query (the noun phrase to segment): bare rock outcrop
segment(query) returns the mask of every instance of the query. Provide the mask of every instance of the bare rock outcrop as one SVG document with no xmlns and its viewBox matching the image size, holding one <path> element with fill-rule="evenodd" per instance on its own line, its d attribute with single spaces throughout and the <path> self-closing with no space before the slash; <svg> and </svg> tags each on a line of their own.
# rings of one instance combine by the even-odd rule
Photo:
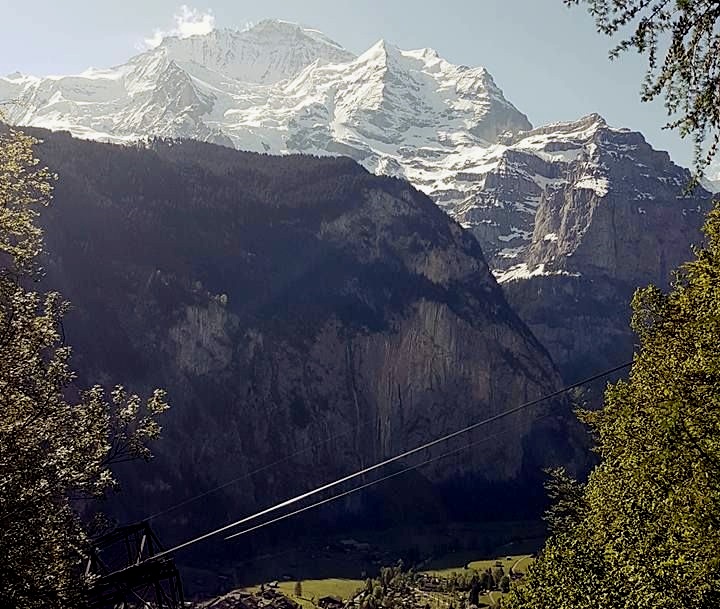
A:
<svg viewBox="0 0 720 609">
<path fill-rule="evenodd" d="M 610 128 L 599 115 L 591 115 L 575 122 L 552 125 L 513 136 L 499 164 L 486 175 L 484 190 L 457 216 L 475 232 L 510 303 L 549 351 L 568 382 L 631 358 L 633 339 L 629 326 L 631 296 L 636 288 L 651 283 L 665 287 L 674 269 L 692 257 L 692 245 L 702 242 L 701 227 L 711 203 L 711 193 L 700 187 L 688 191 L 690 172 L 674 164 L 666 152 L 654 150 L 639 132 Z"/>
</svg>

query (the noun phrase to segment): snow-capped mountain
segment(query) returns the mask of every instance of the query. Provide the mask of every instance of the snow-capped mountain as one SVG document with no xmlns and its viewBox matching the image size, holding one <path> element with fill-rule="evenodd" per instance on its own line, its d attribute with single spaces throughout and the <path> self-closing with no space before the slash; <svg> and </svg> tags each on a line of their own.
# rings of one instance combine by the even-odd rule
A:
<svg viewBox="0 0 720 609">
<path fill-rule="evenodd" d="M 499 162 L 485 176 L 481 189 L 456 216 L 470 226 L 481 240 L 509 302 L 551 354 L 568 381 L 630 359 L 636 339 L 629 326 L 630 302 L 635 289 L 650 283 L 665 288 L 673 270 L 692 257 L 691 245 L 701 243 L 701 227 L 711 206 L 711 193 L 700 187 L 688 193 L 689 172 L 673 163 L 667 153 L 652 149 L 639 132 L 610 128 L 600 116 L 592 115 L 572 123 L 560 123 L 516 135 L 502 153 Z"/>
<path fill-rule="evenodd" d="M 140 56 L 142 62 L 146 55 L 160 55 L 174 61 L 189 73 L 202 81 L 202 70 L 196 75 L 199 67 L 243 83 L 271 84 L 292 78 L 309 65 L 317 61 L 328 63 L 339 63 L 352 60 L 354 56 L 319 31 L 301 27 L 292 23 L 268 19 L 245 31 L 215 30 L 206 35 L 187 38 L 169 37 L 155 50 Z"/>
<path fill-rule="evenodd" d="M 598 114 L 534 129 L 525 116 L 508 101 L 485 68 L 452 65 L 430 49 L 404 51 L 382 40 L 357 57 L 318 31 L 282 21 L 268 19 L 245 31 L 216 30 L 206 35 L 165 39 L 158 47 L 134 57 L 124 65 L 104 70 L 91 69 L 78 76 L 36 78 L 16 74 L 0 79 L 0 99 L 17 100 L 9 109 L 9 120 L 19 124 L 67 130 L 80 137 L 120 142 L 139 140 L 151 136 L 184 137 L 214 142 L 245 150 L 283 154 L 296 152 L 351 156 L 373 172 L 407 178 L 476 235 L 501 279 L 515 278 L 525 273 L 550 272 L 557 260 L 573 255 L 592 217 L 583 217 L 565 231 L 538 234 L 538 211 L 561 201 L 572 208 L 573 202 L 618 195 L 640 213 L 656 199 L 676 200 L 687 178 L 686 171 L 673 164 L 666 153 L 654 151 L 637 131 L 610 128 Z M 690 202 L 676 208 L 680 217 L 698 206 Z M 555 262 L 537 253 L 553 251 Z"/>
<path fill-rule="evenodd" d="M 512 273 L 497 273 L 501 280 L 517 277 L 521 269 L 516 268 L 518 264 L 529 265 L 531 271 L 542 263 L 546 271 L 551 267 L 564 268 L 578 264 L 577 251 L 582 245 L 597 210 L 608 207 L 611 201 L 619 200 L 645 223 L 666 203 L 674 209 L 680 223 L 705 207 L 698 203 L 708 198 L 708 193 L 701 189 L 692 194 L 683 192 L 690 176 L 687 170 L 673 163 L 667 153 L 654 150 L 639 132 L 609 127 L 601 116 L 594 114 L 573 122 L 553 124 L 515 135 L 489 150 L 481 176 L 467 176 L 467 200 L 453 206 L 453 213 L 465 226 L 470 227 L 484 245 L 487 254 L 497 271 L 511 269 Z M 547 224 L 547 218 L 560 210 L 567 215 L 581 207 L 587 207 L 584 213 Z"/>
<path fill-rule="evenodd" d="M 706 188 L 710 191 L 716 193 L 720 193 L 720 156 L 706 169 L 703 185 Z"/>
<path fill-rule="evenodd" d="M 206 35 L 187 38 L 169 37 L 157 47 L 133 58 L 123 65 L 108 69 L 90 69 L 80 75 L 39 78 L 16 73 L 0 79 L 0 98 L 15 102 L 8 111 L 8 118 L 19 124 L 65 129 L 81 137 L 119 142 L 141 139 L 150 135 L 187 137 L 233 144 L 223 133 L 223 128 L 234 124 L 245 110 L 266 104 L 275 83 L 292 78 L 310 64 L 349 61 L 354 56 L 319 32 L 281 21 L 267 21 L 247 31 L 216 30 Z"/>
<path fill-rule="evenodd" d="M 160 46 L 135 57 L 126 64 L 105 70 L 91 69 L 77 76 L 37 78 L 16 74 L 0 79 L 0 99 L 17 100 L 9 110 L 9 119 L 19 124 L 67 130 L 80 137 L 122 142 L 141 139 L 151 135 L 197 138 L 253 151 L 279 153 L 304 152 L 352 156 L 373 171 L 404 176 L 426 191 L 438 192 L 445 203 L 457 173 L 486 151 L 502 133 L 531 128 L 527 118 L 507 101 L 486 69 L 452 65 L 432 50 L 404 51 L 382 41 L 357 57 L 317 31 L 275 20 L 262 22 L 246 31 L 215 30 L 208 35 L 165 39 Z"/>
</svg>

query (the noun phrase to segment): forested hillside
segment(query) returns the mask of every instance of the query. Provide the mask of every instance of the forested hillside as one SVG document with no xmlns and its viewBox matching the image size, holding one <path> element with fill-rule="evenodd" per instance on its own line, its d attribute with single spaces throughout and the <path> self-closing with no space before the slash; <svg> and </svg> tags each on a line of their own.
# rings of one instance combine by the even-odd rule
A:
<svg viewBox="0 0 720 609">
<path fill-rule="evenodd" d="M 302 156 L 270 157 L 194 142 L 155 142 L 149 147 L 124 147 L 74 140 L 69 135 L 44 133 L 39 155 L 59 175 L 54 204 L 42 218 L 47 240 L 46 283 L 61 290 L 75 305 L 64 327 L 82 375 L 117 376 L 138 390 L 153 382 L 166 387 L 173 409 L 165 423 L 165 437 L 151 468 L 126 473 L 125 518 L 138 518 L 312 446 L 280 465 L 173 513 L 162 523 L 170 537 L 189 534 L 234 515 L 291 495 L 557 388 L 560 378 L 544 349 L 507 305 L 475 239 L 420 193 L 402 181 L 372 175 L 350 160 Z M 503 434 L 472 451 L 439 462 L 416 476 L 403 501 L 416 507 L 419 492 L 427 508 L 413 510 L 418 517 L 537 514 L 541 466 L 559 462 L 580 466 L 584 458 L 567 426 L 571 417 L 562 402 L 550 403 L 497 424 L 487 434 Z M 556 415 L 534 422 L 543 409 L 560 406 Z M 487 501 L 482 488 L 492 491 L 495 501 Z M 525 498 L 504 503 L 503 497 Z"/>
</svg>

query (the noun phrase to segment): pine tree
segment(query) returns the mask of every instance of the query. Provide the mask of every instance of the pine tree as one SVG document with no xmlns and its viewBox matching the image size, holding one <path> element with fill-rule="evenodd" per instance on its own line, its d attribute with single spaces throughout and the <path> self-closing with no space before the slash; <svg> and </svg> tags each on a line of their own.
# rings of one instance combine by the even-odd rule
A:
<svg viewBox="0 0 720 609">
<path fill-rule="evenodd" d="M 477 582 L 473 582 L 468 597 L 468 601 L 470 605 L 477 606 L 479 605 L 480 588 L 480 584 Z"/>
</svg>

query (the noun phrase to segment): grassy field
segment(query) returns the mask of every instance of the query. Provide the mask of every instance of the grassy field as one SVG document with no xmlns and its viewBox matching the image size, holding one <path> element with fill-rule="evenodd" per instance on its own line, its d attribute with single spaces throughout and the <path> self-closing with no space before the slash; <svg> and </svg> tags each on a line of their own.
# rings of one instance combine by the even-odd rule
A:
<svg viewBox="0 0 720 609">
<path fill-rule="evenodd" d="M 331 578 L 320 580 L 306 580 L 301 582 L 302 592 L 301 598 L 317 600 L 325 596 L 334 596 L 346 601 L 353 596 L 358 590 L 364 587 L 364 582 L 361 580 Z M 294 594 L 296 582 L 290 581 L 279 583 L 279 590 L 288 597 L 295 598 Z"/>
<path fill-rule="evenodd" d="M 458 566 L 438 569 L 424 568 L 423 572 L 440 577 L 448 577 L 456 573 L 468 574 L 468 571 L 482 572 L 489 568 L 494 569 L 501 563 L 505 573 L 509 574 L 511 568 L 518 573 L 525 573 L 528 567 L 535 559 L 529 554 L 522 554 L 506 555 L 491 559 L 473 560 L 465 561 L 468 557 L 468 553 L 456 553 L 458 554 L 443 557 L 437 563 L 445 565 L 449 563 L 456 562 Z M 482 596 L 478 599 L 483 603 L 491 605 L 504 595 L 498 591 L 494 591 Z M 432 609 L 444 609 L 441 603 L 435 605 L 431 604 Z M 428 566 L 432 567 L 432 563 Z"/>
<path fill-rule="evenodd" d="M 452 566 L 439 568 L 433 568 L 432 562 L 422 571 L 426 573 L 440 577 L 446 577 L 450 576 L 454 573 L 467 573 L 467 570 L 472 570 L 480 572 L 497 567 L 499 562 L 507 574 L 512 566 L 518 573 L 524 573 L 533 559 L 530 554 L 508 555 L 496 558 L 479 560 L 464 560 L 468 558 L 474 558 L 464 553 L 458 553 L 453 555 L 444 557 L 436 562 L 445 565 L 449 563 L 456 563 Z"/>
<path fill-rule="evenodd" d="M 513 567 L 514 572 L 522 574 L 526 573 L 528 568 L 535 559 L 530 556 L 526 556 L 526 557 L 519 559 Z"/>
<path fill-rule="evenodd" d="M 481 596 L 479 600 L 483 603 L 490 605 L 501 599 L 504 595 L 500 592 L 496 591 L 492 591 L 487 595 Z"/>
<path fill-rule="evenodd" d="M 307 580 L 301 581 L 302 595 L 299 597 L 295 596 L 296 581 L 283 581 L 278 583 L 278 590 L 286 596 L 297 602 L 306 609 L 314 609 L 318 600 L 323 597 L 328 596 L 332 596 L 337 597 L 343 600 L 347 600 L 353 596 L 358 590 L 364 587 L 365 583 L 363 580 L 355 579 L 350 579 L 328 578 L 329 579 Z M 253 586 L 244 589 L 250 592 L 255 592 L 259 590 L 259 586 Z"/>
<path fill-rule="evenodd" d="M 496 567 L 498 562 L 502 564 L 504 571 L 509 574 L 511 567 L 521 574 L 525 572 L 534 559 L 529 554 L 507 555 L 491 559 L 473 560 L 478 555 L 466 552 L 459 552 L 454 554 L 445 556 L 429 564 L 422 572 L 441 577 L 448 577 L 455 573 L 467 574 L 468 570 L 481 572 L 488 568 L 492 569 Z M 302 594 L 299 598 L 295 596 L 296 580 L 278 582 L 278 588 L 281 593 L 299 603 L 303 609 L 316 609 L 318 600 L 325 596 L 331 596 L 346 600 L 350 599 L 357 591 L 364 587 L 364 581 L 360 579 L 329 578 L 301 580 Z M 429 593 L 427 600 L 433 609 L 444 609 L 452 602 L 452 597 L 441 593 Z M 490 604 L 500 596 L 501 592 L 493 592 L 480 598 L 481 601 Z M 445 567 L 437 569 L 432 568 L 434 564 L 441 565 L 455 564 L 456 566 Z M 252 592 L 259 590 L 259 586 L 253 586 L 245 589 Z"/>
</svg>

